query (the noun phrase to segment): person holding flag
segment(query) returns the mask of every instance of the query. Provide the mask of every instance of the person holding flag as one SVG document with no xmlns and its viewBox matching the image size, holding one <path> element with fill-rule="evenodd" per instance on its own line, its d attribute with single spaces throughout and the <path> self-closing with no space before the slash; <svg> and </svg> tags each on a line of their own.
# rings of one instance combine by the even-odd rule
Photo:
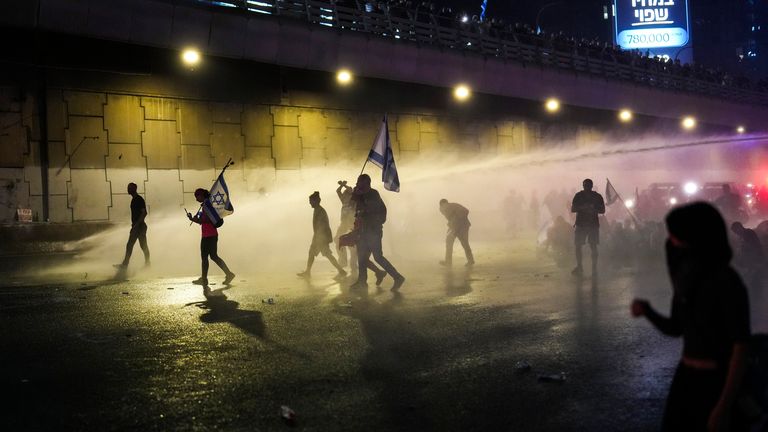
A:
<svg viewBox="0 0 768 432">
<path fill-rule="evenodd" d="M 202 265 L 202 272 L 201 277 L 194 281 L 193 284 L 208 286 L 208 281 L 209 257 L 225 272 L 225 278 L 223 284 L 228 285 L 234 279 L 235 275 L 218 255 L 217 251 L 218 235 L 217 228 L 222 226 L 224 217 L 233 213 L 234 209 L 230 200 L 228 189 L 224 180 L 225 167 L 212 187 L 211 191 L 201 188 L 196 189 L 194 195 L 197 202 L 201 203 L 200 209 L 196 215 L 187 212 L 187 216 L 190 221 L 201 225 L 202 236 L 200 246 Z M 233 163 L 231 161 L 227 163 L 227 167 Z"/>
</svg>

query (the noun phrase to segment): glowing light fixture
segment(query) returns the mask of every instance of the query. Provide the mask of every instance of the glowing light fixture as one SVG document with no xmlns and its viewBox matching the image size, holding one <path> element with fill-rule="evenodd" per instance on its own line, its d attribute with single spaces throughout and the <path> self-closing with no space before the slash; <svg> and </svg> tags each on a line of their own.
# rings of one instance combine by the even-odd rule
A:
<svg viewBox="0 0 768 432">
<path fill-rule="evenodd" d="M 625 206 L 629 209 L 633 208 L 635 203 L 634 202 L 632 199 L 629 199 L 625 200 Z"/>
<path fill-rule="evenodd" d="M 560 109 L 560 105 L 561 105 L 559 100 L 555 98 L 548 98 L 545 103 L 545 107 L 548 112 L 553 113 L 558 112 Z"/>
<path fill-rule="evenodd" d="M 336 78 L 338 83 L 342 85 L 348 85 L 352 82 L 353 78 L 352 72 L 346 69 L 340 69 L 337 73 Z"/>
<path fill-rule="evenodd" d="M 630 122 L 633 118 L 633 114 L 631 110 L 627 109 L 623 109 L 619 112 L 618 116 L 620 121 L 625 123 Z"/>
<path fill-rule="evenodd" d="M 683 188 L 685 193 L 690 196 L 691 195 L 695 194 L 698 190 L 699 188 L 697 184 L 693 182 L 686 182 Z"/>
<path fill-rule="evenodd" d="M 469 20 L 469 16 L 465 14 L 461 16 L 460 21 L 463 23 L 467 23 Z"/>
<path fill-rule="evenodd" d="M 669 201 L 670 205 L 676 205 L 678 201 L 677 200 L 675 197 L 671 197 Z"/>
<path fill-rule="evenodd" d="M 200 52 L 196 49 L 192 48 L 187 48 L 182 52 L 181 56 L 182 60 L 186 65 L 191 67 L 195 66 L 199 64 L 201 60 L 201 56 Z"/>
<path fill-rule="evenodd" d="M 471 95 L 471 90 L 468 86 L 463 84 L 459 84 L 454 88 L 454 92 L 453 92 L 455 99 L 456 99 L 460 101 L 464 101 L 468 99 Z"/>
<path fill-rule="evenodd" d="M 696 119 L 694 117 L 690 116 L 685 116 L 687 117 L 684 117 L 681 123 L 682 127 L 687 130 L 691 130 L 695 128 L 697 123 Z"/>
<path fill-rule="evenodd" d="M 744 134 L 746 132 L 746 128 L 743 126 L 741 125 L 736 128 L 736 132 L 739 134 Z"/>
</svg>

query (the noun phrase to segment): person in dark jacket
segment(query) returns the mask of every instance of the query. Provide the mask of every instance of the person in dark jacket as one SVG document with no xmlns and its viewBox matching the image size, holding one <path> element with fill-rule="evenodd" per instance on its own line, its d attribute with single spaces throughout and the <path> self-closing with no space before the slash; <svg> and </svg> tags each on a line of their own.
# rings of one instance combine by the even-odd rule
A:
<svg viewBox="0 0 768 432">
<path fill-rule="evenodd" d="M 309 250 L 306 268 L 303 272 L 297 273 L 298 277 L 309 278 L 311 275 L 311 269 L 315 258 L 319 253 L 328 259 L 338 272 L 336 279 L 340 279 L 345 277 L 346 273 L 333 255 L 329 245 L 333 240 L 328 215 L 324 208 L 320 205 L 321 199 L 318 191 L 316 191 L 309 196 L 309 204 L 314 209 L 313 216 L 313 238 Z"/>
<path fill-rule="evenodd" d="M 446 237 L 445 261 L 440 261 L 440 265 L 450 266 L 452 262 L 453 246 L 456 239 L 458 238 L 465 252 L 467 261 L 466 266 L 469 267 L 475 263 L 472 251 L 468 241 L 469 229 L 471 224 L 468 218 L 469 210 L 460 204 L 448 202 L 446 199 L 441 199 L 439 203 L 440 212 L 445 216 L 448 222 L 448 231 Z"/>
<path fill-rule="evenodd" d="M 668 318 L 655 311 L 647 300 L 635 299 L 630 308 L 634 317 L 644 316 L 664 334 L 683 338 L 683 351 L 667 398 L 662 427 L 663 431 L 713 431 L 738 429 L 731 415 L 745 369 L 747 345 L 750 334 L 750 321 L 747 291 L 739 276 L 730 265 L 732 255 L 723 218 L 713 206 L 707 203 L 699 202 L 678 208 L 670 212 L 666 219 L 669 236 L 666 245 L 667 264 L 673 287 L 671 314 Z"/>
<path fill-rule="evenodd" d="M 392 290 L 397 291 L 402 285 L 405 279 L 383 255 L 382 248 L 383 226 L 386 220 L 387 209 L 378 192 L 371 188 L 371 179 L 367 174 L 363 174 L 358 177 L 355 188 L 356 200 L 356 217 L 359 222 L 359 237 L 357 241 L 358 265 L 358 279 L 350 288 L 356 289 L 367 287 L 367 264 L 372 254 L 374 259 L 394 280 Z"/>
<path fill-rule="evenodd" d="M 572 201 L 571 212 L 576 214 L 574 237 L 575 245 L 575 253 L 577 264 L 572 273 L 580 277 L 583 273 L 582 260 L 582 248 L 585 242 L 589 243 L 591 251 L 592 265 L 592 270 L 593 276 L 597 271 L 598 250 L 599 238 L 599 222 L 598 215 L 605 213 L 605 206 L 603 197 L 598 193 L 592 190 L 594 184 L 590 178 L 583 181 L 583 190 L 575 194 Z"/>
<path fill-rule="evenodd" d="M 132 197 L 130 206 L 131 212 L 131 228 L 125 252 L 124 259 L 121 263 L 114 266 L 119 269 L 123 269 L 127 268 L 136 242 L 138 240 L 145 259 L 145 266 L 150 266 L 150 254 L 146 237 L 147 227 L 145 220 L 147 213 L 146 204 L 144 198 L 139 195 L 137 191 L 137 185 L 132 182 L 127 185 L 127 191 Z"/>
</svg>

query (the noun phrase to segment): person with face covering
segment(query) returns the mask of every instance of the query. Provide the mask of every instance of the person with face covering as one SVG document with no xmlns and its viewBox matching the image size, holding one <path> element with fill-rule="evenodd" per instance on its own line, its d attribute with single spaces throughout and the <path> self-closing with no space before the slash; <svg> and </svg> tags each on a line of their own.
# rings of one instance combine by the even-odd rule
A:
<svg viewBox="0 0 768 432">
<path fill-rule="evenodd" d="M 699 202 L 674 209 L 667 215 L 666 222 L 669 235 L 666 245 L 667 264 L 673 288 L 671 315 L 667 317 L 661 315 L 645 300 L 635 299 L 630 307 L 633 317 L 644 316 L 665 335 L 683 338 L 683 352 L 671 385 L 664 413 L 662 431 L 709 431 L 738 430 L 731 414 L 744 372 L 750 328 L 749 303 L 745 286 L 730 264 L 732 252 L 729 244 L 724 220 L 718 211 L 710 204 Z"/>
</svg>

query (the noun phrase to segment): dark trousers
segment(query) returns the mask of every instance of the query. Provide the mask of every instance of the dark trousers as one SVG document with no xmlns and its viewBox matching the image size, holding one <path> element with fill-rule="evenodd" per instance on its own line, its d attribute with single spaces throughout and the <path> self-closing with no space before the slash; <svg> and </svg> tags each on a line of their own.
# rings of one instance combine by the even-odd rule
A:
<svg viewBox="0 0 768 432">
<path fill-rule="evenodd" d="M 358 261 L 358 282 L 367 282 L 367 269 L 369 260 L 372 254 L 374 260 L 392 277 L 396 279 L 402 277 L 393 266 L 383 255 L 381 242 L 383 234 L 381 230 L 363 230 L 360 235 L 357 245 Z"/>
<path fill-rule="evenodd" d="M 450 229 L 446 237 L 446 241 L 445 262 L 448 263 L 452 262 L 452 258 L 454 242 L 458 238 L 464 250 L 466 258 L 469 263 L 473 263 L 474 261 L 473 254 L 468 239 L 469 226 L 464 227 L 460 227 L 456 229 Z"/>
<path fill-rule="evenodd" d="M 217 255 L 217 246 L 218 236 L 213 236 L 211 237 L 203 237 L 200 244 L 202 263 L 202 277 L 207 278 L 209 266 L 208 257 L 212 260 L 228 275 L 231 273 L 225 262 Z"/>
<path fill-rule="evenodd" d="M 136 241 L 138 240 L 144 255 L 145 263 L 150 263 L 150 254 L 147 242 L 146 234 L 147 232 L 147 225 L 142 222 L 142 223 L 132 226 L 126 246 L 126 250 L 123 265 L 127 266 L 130 260 Z"/>
<path fill-rule="evenodd" d="M 679 364 L 671 385 L 665 408 L 662 427 L 662 431 L 705 431 L 710 413 L 717 403 L 723 389 L 727 372 L 723 370 L 703 370 L 695 369 Z"/>
</svg>

